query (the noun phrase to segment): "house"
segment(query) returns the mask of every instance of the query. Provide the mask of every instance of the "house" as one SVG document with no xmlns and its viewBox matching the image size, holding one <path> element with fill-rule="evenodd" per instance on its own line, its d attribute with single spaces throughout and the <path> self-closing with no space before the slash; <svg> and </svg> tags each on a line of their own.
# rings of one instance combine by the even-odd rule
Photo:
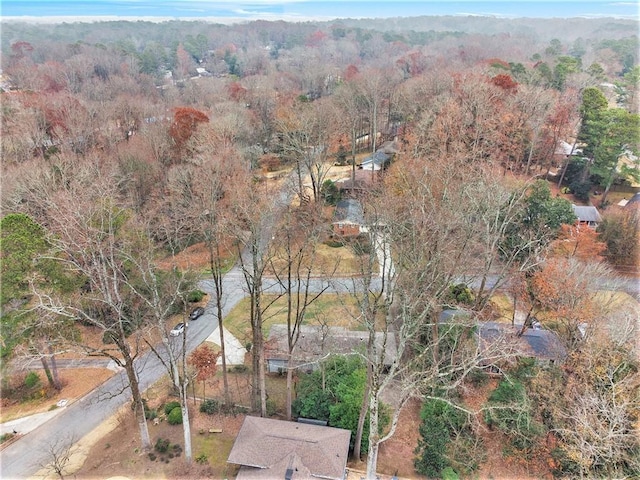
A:
<svg viewBox="0 0 640 480">
<path fill-rule="evenodd" d="M 356 197 L 360 194 L 369 190 L 370 190 L 375 181 L 372 177 L 371 173 L 361 170 L 356 170 L 353 178 L 351 176 L 336 181 L 335 184 L 338 190 L 342 192 L 343 196 L 347 196 Z"/>
<path fill-rule="evenodd" d="M 598 224 L 603 220 L 595 206 L 577 206 L 574 204 L 572 204 L 572 208 L 574 213 L 578 220 L 578 223 L 581 224 L 586 225 L 592 228 L 596 228 Z"/>
<path fill-rule="evenodd" d="M 358 200 L 352 199 L 345 199 L 338 202 L 335 212 L 333 222 L 332 222 L 334 234 L 341 236 L 356 236 L 367 231 L 365 225 L 363 209 L 361 204 Z"/>
<path fill-rule="evenodd" d="M 273 479 L 291 480 L 306 479 L 318 479 L 341 480 L 346 477 L 346 470 L 351 432 L 344 429 L 258 417 L 246 416 L 226 462 L 241 465 L 236 478 L 238 480 Z"/>
<path fill-rule="evenodd" d="M 626 200 L 624 205 L 621 205 L 627 210 L 634 210 L 640 211 L 640 192 L 636 192 L 627 202 Z"/>
<path fill-rule="evenodd" d="M 515 325 L 492 322 L 484 322 L 479 324 L 479 337 L 487 345 L 499 340 L 505 342 L 512 344 L 515 348 L 514 353 L 521 357 L 534 358 L 539 364 L 548 364 L 561 363 L 567 358 L 567 351 L 559 337 L 552 331 L 540 328 L 538 323 L 534 328 L 526 328 L 520 337 L 518 334 L 522 329 L 522 325 Z"/>
<path fill-rule="evenodd" d="M 364 160 L 359 166 L 359 168 L 364 170 L 371 171 L 379 171 L 384 169 L 388 167 L 391 162 L 392 156 L 379 149 L 371 155 Z"/>
<path fill-rule="evenodd" d="M 582 149 L 577 148 L 575 144 L 571 144 L 563 140 L 561 140 L 557 145 L 554 154 L 561 157 L 567 158 L 571 156 L 581 156 L 583 153 Z"/>
<path fill-rule="evenodd" d="M 318 362 L 330 355 L 343 355 L 358 352 L 363 352 L 366 347 L 368 339 L 368 332 L 347 330 L 343 327 L 336 327 L 301 325 L 300 334 L 293 355 L 293 365 L 298 368 L 304 368 L 309 371 L 317 367 Z M 268 373 L 278 373 L 286 370 L 288 363 L 287 325 L 283 324 L 276 324 L 271 327 L 265 347 L 265 354 Z M 395 360 L 396 344 L 394 335 L 388 335 L 385 340 L 383 332 L 377 332 L 375 338 L 376 345 L 381 349 L 384 341 L 386 346 L 385 351 L 385 366 L 390 367 Z"/>
</svg>

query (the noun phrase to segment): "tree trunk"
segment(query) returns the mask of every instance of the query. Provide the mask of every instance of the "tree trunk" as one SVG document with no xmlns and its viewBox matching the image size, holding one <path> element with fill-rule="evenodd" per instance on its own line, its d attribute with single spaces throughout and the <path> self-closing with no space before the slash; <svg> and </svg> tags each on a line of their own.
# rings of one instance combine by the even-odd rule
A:
<svg viewBox="0 0 640 480">
<path fill-rule="evenodd" d="M 368 404 L 367 400 L 370 393 L 370 387 L 372 375 L 372 369 L 370 365 L 367 369 L 367 380 L 363 397 L 363 399 L 359 414 L 354 445 L 353 458 L 358 462 L 361 458 L 361 448 L 364 425 L 366 419 L 366 415 L 368 411 Z"/>
<path fill-rule="evenodd" d="M 186 378 L 182 381 L 181 396 L 181 403 L 183 431 L 184 435 L 185 451 L 185 459 L 187 464 L 190 464 L 192 460 L 192 450 L 189 415 L 188 411 L 187 394 L 188 382 Z"/>
<path fill-rule="evenodd" d="M 40 359 L 42 365 L 49 384 L 52 388 L 55 388 L 55 384 L 47 360 L 45 356 L 41 356 Z"/>
<path fill-rule="evenodd" d="M 290 354 L 287 364 L 286 397 L 286 419 L 291 421 L 292 417 L 292 390 L 293 376 L 292 359 L 292 355 Z"/>
<path fill-rule="evenodd" d="M 226 354 L 224 338 L 223 324 L 222 299 L 223 292 L 222 283 L 222 269 L 219 261 L 213 262 L 212 260 L 211 265 L 212 275 L 214 280 L 216 301 L 216 312 L 218 320 L 218 324 L 220 341 L 220 347 L 224 393 L 224 398 L 225 406 L 230 407 L 231 405 L 231 401 L 228 380 L 226 361 Z M 218 250 L 217 260 L 219 257 L 219 245 L 215 245 Z"/>
<path fill-rule="evenodd" d="M 132 394 L 134 406 L 135 415 L 139 426 L 141 439 L 142 449 L 148 452 L 151 448 L 151 442 L 150 438 L 144 410 L 144 406 L 138 380 L 138 378 L 133 365 L 132 359 L 127 356 L 124 364 Z"/>
<path fill-rule="evenodd" d="M 53 346 L 49 344 L 48 348 L 50 356 L 50 363 L 51 373 L 53 381 L 53 386 L 57 391 L 61 390 L 62 386 L 58 373 L 57 363 L 54 352 Z"/>
<path fill-rule="evenodd" d="M 367 480 L 376 480 L 377 476 L 376 472 L 379 447 L 379 433 L 378 435 L 379 425 L 378 411 L 379 407 L 378 388 L 375 384 L 372 386 L 369 398 L 369 441 L 366 476 Z"/>
</svg>

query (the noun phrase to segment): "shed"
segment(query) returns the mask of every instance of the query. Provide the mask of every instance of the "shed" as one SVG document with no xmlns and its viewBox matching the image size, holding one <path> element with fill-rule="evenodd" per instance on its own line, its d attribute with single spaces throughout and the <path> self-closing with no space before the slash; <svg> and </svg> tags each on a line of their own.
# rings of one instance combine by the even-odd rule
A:
<svg viewBox="0 0 640 480">
<path fill-rule="evenodd" d="M 572 208 L 574 213 L 578 220 L 578 223 L 581 224 L 588 225 L 589 227 L 596 228 L 598 224 L 603 220 L 595 206 L 577 206 L 574 204 L 572 204 Z"/>
</svg>

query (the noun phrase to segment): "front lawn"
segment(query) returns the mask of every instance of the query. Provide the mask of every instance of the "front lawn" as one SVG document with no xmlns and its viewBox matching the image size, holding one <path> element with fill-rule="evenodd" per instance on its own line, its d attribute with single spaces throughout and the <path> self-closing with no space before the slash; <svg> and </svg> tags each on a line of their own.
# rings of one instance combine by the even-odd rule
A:
<svg viewBox="0 0 640 480">
<path fill-rule="evenodd" d="M 316 325 L 320 322 L 326 323 L 331 326 L 340 326 L 352 330 L 358 330 L 362 326 L 355 320 L 358 316 L 358 309 L 355 299 L 350 295 L 341 295 L 324 293 L 307 308 L 304 323 L 308 325 Z M 251 327 L 249 321 L 250 297 L 244 297 L 224 319 L 224 326 L 243 343 L 251 339 Z M 264 315 L 264 335 L 268 336 L 271 325 L 276 324 L 287 324 L 287 300 L 285 296 L 276 299 L 275 295 L 264 295 L 262 305 L 269 305 Z"/>
</svg>

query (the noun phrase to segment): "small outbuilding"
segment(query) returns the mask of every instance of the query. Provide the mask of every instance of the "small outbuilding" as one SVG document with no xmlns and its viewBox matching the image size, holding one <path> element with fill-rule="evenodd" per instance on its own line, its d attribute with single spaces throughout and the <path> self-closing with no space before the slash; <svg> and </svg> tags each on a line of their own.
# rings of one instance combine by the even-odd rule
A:
<svg viewBox="0 0 640 480">
<path fill-rule="evenodd" d="M 574 204 L 572 204 L 572 208 L 574 213 L 578 220 L 578 224 L 586 225 L 592 228 L 596 228 L 598 224 L 602 221 L 602 219 L 596 207 L 592 206 L 577 206 Z"/>
</svg>

